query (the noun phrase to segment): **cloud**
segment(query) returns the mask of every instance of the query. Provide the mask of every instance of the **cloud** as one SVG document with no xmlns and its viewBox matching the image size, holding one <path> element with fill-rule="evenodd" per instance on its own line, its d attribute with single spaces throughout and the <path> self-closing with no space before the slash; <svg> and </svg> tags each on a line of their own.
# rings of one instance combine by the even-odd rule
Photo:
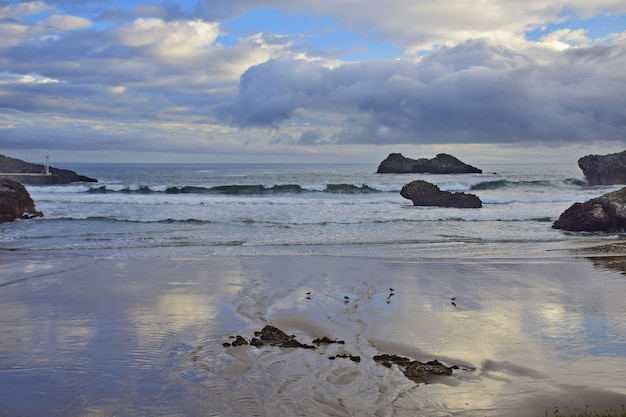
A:
<svg viewBox="0 0 626 417">
<path fill-rule="evenodd" d="M 43 21 L 35 22 L 30 22 L 23 19 L 29 16 L 48 12 L 53 9 L 43 2 L 35 1 L 30 2 L 26 2 L 15 5 L 2 5 L 0 2 L 0 48 L 7 48 L 14 47 L 26 42 L 35 42 L 58 36 L 61 33 L 89 27 L 91 23 L 88 19 L 76 16 L 53 14 Z"/>
<path fill-rule="evenodd" d="M 7 37 L 0 37 L 0 45 L 5 47 L 2 52 L 0 107 L 27 112 L 51 112 L 73 117 L 97 118 L 111 117 L 117 120 L 155 119 L 180 121 L 185 116 L 191 124 L 211 117 L 209 107 L 231 95 L 236 89 L 238 78 L 250 67 L 276 57 L 291 55 L 289 37 L 254 34 L 226 47 L 219 43 L 221 28 L 217 22 L 166 20 L 155 18 L 137 19 L 129 23 L 100 30 L 68 31 L 61 36 L 53 36 L 60 26 L 68 30 L 86 27 L 90 20 L 62 15 L 53 15 L 38 23 L 15 21 L 0 23 L 0 36 L 7 28 Z M 54 87 L 42 85 L 52 80 L 58 84 Z"/>
<path fill-rule="evenodd" d="M 543 36 L 541 39 L 542 42 L 556 49 L 565 50 L 572 46 L 578 46 L 591 45 L 592 43 L 587 34 L 587 30 L 581 29 L 576 30 L 566 29 L 560 29 Z"/>
<path fill-rule="evenodd" d="M 100 0 L 7 2 L 0 0 L 0 114 L 2 146 L 15 148 L 51 145 L 60 149 L 173 151 L 221 153 L 316 153 L 328 149 L 363 149 L 367 145 L 411 144 L 511 143 L 542 142 L 547 145 L 604 140 L 624 142 L 626 90 L 624 76 L 626 32 L 593 39 L 593 30 L 567 27 L 567 19 L 626 12 L 625 2 L 612 0 L 556 2 L 541 0 L 433 1 L 309 0 L 199 0 L 195 9 L 164 1 L 157 6 L 142 6 L 135 2 L 111 4 Z M 229 21 L 255 8 L 280 7 L 279 18 L 300 13 L 318 16 L 314 30 L 324 34 L 299 33 L 294 23 L 283 26 L 286 36 L 269 21 L 253 25 L 254 30 L 245 31 L 251 14 L 236 22 Z M 374 38 L 382 49 L 388 43 L 407 52 L 397 59 L 344 62 L 339 59 L 352 43 L 338 40 L 343 33 L 353 39 L 363 39 L 364 50 Z M 530 42 L 525 35 L 532 30 L 543 38 Z"/>
<path fill-rule="evenodd" d="M 20 18 L 25 16 L 29 16 L 37 14 L 46 12 L 52 9 L 49 5 L 42 1 L 28 1 L 24 2 L 20 2 L 16 4 L 4 3 L 0 3 L 0 18 Z"/>
<path fill-rule="evenodd" d="M 586 18 L 602 13 L 618 14 L 626 13 L 626 4 L 621 0 L 600 0 L 591 2 L 587 0 L 554 1 L 538 0 L 488 0 L 479 2 L 468 0 L 441 0 L 436 2 L 421 0 L 393 0 L 379 1 L 347 0 L 343 1 L 329 0 L 301 0 L 296 2 L 288 0 L 239 0 L 235 2 L 224 0 L 199 0 L 196 9 L 197 14 L 212 19 L 229 19 L 240 15 L 253 8 L 279 8 L 294 13 L 312 13 L 322 16 L 333 16 L 347 30 L 384 40 L 404 49 L 411 54 L 445 45 L 455 45 L 468 39 L 483 38 L 510 45 L 523 43 L 527 31 L 549 22 L 560 22 L 573 18 Z"/>
<path fill-rule="evenodd" d="M 52 15 L 47 19 L 46 23 L 59 30 L 64 31 L 68 31 L 87 28 L 93 24 L 89 20 L 81 17 L 64 15 Z"/>
<path fill-rule="evenodd" d="M 338 143 L 355 143 L 382 144 L 405 143 L 425 144 L 440 143 L 570 142 L 600 140 L 626 140 L 626 80 L 618 75 L 626 63 L 626 43 L 570 49 L 563 51 L 537 46 L 519 50 L 492 44 L 484 40 L 474 40 L 452 47 L 445 47 L 418 61 L 402 60 L 343 64 L 336 68 L 329 68 L 321 61 L 275 60 L 253 67 L 242 76 L 238 95 L 216 109 L 219 116 L 241 127 L 264 126 L 276 128 L 296 115 L 306 118 L 307 111 L 317 112 L 322 109 L 341 118 L 341 131 L 334 140 Z"/>
<path fill-rule="evenodd" d="M 212 45 L 220 34 L 219 23 L 209 23 L 198 20 L 192 21 L 181 21 L 167 22 L 157 18 L 140 18 L 130 25 L 120 28 L 115 31 L 121 45 L 133 47 L 149 47 L 156 56 L 168 59 L 172 58 L 177 59 L 193 57 Z"/>
</svg>

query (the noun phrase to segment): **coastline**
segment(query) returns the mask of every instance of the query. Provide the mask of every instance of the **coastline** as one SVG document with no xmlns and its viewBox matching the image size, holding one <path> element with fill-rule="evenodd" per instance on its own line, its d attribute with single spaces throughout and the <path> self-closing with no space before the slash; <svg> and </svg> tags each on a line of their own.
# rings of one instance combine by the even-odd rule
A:
<svg viewBox="0 0 626 417">
<path fill-rule="evenodd" d="M 2 254 L 0 293 L 0 327 L 6 336 L 0 344 L 0 409 L 6 416 L 151 415 L 294 415 L 305 409 L 309 415 L 413 415 L 418 410 L 429 415 L 529 416 L 566 406 L 619 409 L 626 401 L 626 344 L 624 256 L 612 248 L 593 258 L 563 254 L 542 258 L 462 259 L 413 259 L 316 256 L 170 256 L 135 258 L 58 257 Z M 246 346 L 226 349 L 222 344 L 238 334 L 250 338 L 267 323 L 278 327 L 306 343 L 321 336 L 345 341 L 344 345 L 331 345 L 312 350 Z M 452 376 L 435 378 L 427 384 L 410 381 L 393 365 L 390 369 L 372 361 L 376 354 L 397 354 L 421 361 L 439 360 L 449 366 L 460 365 Z M 337 354 L 360 356 L 359 364 L 344 358 L 328 359 Z"/>
</svg>

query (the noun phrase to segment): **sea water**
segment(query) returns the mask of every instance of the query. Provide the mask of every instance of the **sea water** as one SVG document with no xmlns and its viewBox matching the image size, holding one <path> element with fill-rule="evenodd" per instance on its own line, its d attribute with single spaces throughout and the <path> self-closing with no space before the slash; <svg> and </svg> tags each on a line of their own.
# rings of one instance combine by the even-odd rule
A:
<svg viewBox="0 0 626 417">
<path fill-rule="evenodd" d="M 485 165 L 482 174 L 431 175 L 427 174 L 376 174 L 376 165 L 362 164 L 332 165 L 308 164 L 64 164 L 64 168 L 98 179 L 98 183 L 82 183 L 48 186 L 27 185 L 27 189 L 44 217 L 36 220 L 1 226 L 0 247 L 13 250 L 48 251 L 86 251 L 95 256 L 148 256 L 164 248 L 183 253 L 248 255 L 303 254 L 366 256 L 452 257 L 505 256 L 528 251 L 544 254 L 546 248 L 573 240 L 571 235 L 551 228 L 552 222 L 573 203 L 587 200 L 619 188 L 615 186 L 589 186 L 576 165 Z M 482 200 L 483 208 L 463 209 L 413 206 L 412 202 L 400 196 L 401 187 L 416 179 L 426 180 L 446 191 L 472 193 Z"/>
</svg>

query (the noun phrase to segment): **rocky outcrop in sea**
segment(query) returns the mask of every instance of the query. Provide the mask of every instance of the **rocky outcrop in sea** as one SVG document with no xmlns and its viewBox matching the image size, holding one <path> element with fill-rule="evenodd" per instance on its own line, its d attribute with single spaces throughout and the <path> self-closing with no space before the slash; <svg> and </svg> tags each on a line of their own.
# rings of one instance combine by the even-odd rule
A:
<svg viewBox="0 0 626 417">
<path fill-rule="evenodd" d="M 578 160 L 578 164 L 586 177 L 589 185 L 603 185 L 626 184 L 626 150 L 619 153 L 604 155 L 588 155 L 583 157 Z"/>
<path fill-rule="evenodd" d="M 426 181 L 422 180 L 417 180 L 403 186 L 401 192 L 401 196 L 412 201 L 415 206 L 432 206 L 456 208 L 478 208 L 482 207 L 482 203 L 479 197 L 473 194 L 468 194 L 460 192 L 454 193 L 442 190 L 437 186 Z"/>
<path fill-rule="evenodd" d="M 27 190 L 22 184 L 10 179 L 0 177 L 0 223 L 11 222 L 17 219 L 25 219 L 42 216 L 43 214 L 35 209 L 35 204 Z"/>
<path fill-rule="evenodd" d="M 0 177 L 2 173 L 19 174 L 27 174 L 25 175 L 11 175 L 9 178 L 24 184 L 67 184 L 75 182 L 98 182 L 95 179 L 80 175 L 73 171 L 59 168 L 49 167 L 49 171 L 50 175 L 45 175 L 45 169 L 43 165 L 30 163 L 18 159 L 0 155 Z M 30 175 L 32 174 L 40 174 L 38 175 Z"/>
<path fill-rule="evenodd" d="M 376 173 L 420 173 L 443 174 L 474 173 L 482 173 L 482 170 L 462 162 L 453 156 L 444 153 L 438 154 L 435 158 L 429 159 L 425 158 L 415 159 L 408 158 L 399 153 L 391 153 L 385 160 L 381 162 Z"/>
<path fill-rule="evenodd" d="M 561 214 L 558 220 L 553 223 L 553 228 L 570 231 L 601 232 L 620 232 L 626 230 L 626 186 L 620 190 L 605 194 L 601 196 L 582 203 L 575 203 Z"/>
</svg>

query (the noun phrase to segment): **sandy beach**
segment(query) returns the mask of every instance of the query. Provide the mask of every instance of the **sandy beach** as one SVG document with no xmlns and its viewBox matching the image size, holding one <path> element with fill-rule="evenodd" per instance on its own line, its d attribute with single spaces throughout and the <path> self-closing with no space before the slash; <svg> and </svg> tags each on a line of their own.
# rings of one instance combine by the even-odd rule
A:
<svg viewBox="0 0 626 417">
<path fill-rule="evenodd" d="M 624 258 L 619 256 L 594 258 L 567 255 L 537 259 L 426 260 L 317 256 L 163 256 L 148 258 L 46 257 L 7 252 L 0 255 L 0 415 L 7 416 L 326 416 L 543 416 L 558 410 L 619 409 L 626 401 L 626 305 Z M 268 323 L 307 343 L 324 336 L 344 343 L 323 344 L 311 349 L 242 346 L 225 347 L 237 334 L 249 340 Z M 394 354 L 425 362 L 436 359 L 447 366 L 457 366 L 451 376 L 437 376 L 420 383 L 407 378 L 395 364 L 388 368 L 373 360 L 378 354 Z"/>
</svg>

